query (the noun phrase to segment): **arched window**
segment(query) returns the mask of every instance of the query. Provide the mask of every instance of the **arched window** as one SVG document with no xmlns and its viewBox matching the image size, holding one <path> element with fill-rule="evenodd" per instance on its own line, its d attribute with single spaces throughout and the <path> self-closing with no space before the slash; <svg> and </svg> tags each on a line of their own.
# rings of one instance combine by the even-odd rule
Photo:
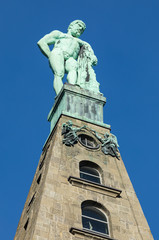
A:
<svg viewBox="0 0 159 240">
<path fill-rule="evenodd" d="M 80 164 L 80 178 L 88 180 L 92 182 L 99 183 L 101 183 L 100 175 L 99 170 L 99 166 L 96 164 L 92 162 L 86 161 L 81 161 Z"/>
<path fill-rule="evenodd" d="M 87 205 L 89 206 L 83 206 L 82 209 L 82 220 L 83 228 L 86 229 L 97 232 L 104 234 L 109 235 L 109 229 L 107 216 L 105 214 L 101 209 L 95 206 Z"/>
</svg>

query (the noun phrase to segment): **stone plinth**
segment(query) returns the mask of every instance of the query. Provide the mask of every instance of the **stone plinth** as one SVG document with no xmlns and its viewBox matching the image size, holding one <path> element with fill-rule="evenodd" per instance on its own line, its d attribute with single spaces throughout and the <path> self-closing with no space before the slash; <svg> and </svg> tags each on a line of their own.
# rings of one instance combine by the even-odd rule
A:
<svg viewBox="0 0 159 240">
<path fill-rule="evenodd" d="M 85 121 L 109 128 L 111 126 L 103 123 L 103 106 L 104 106 L 106 102 L 106 98 L 100 93 L 98 94 L 88 90 L 83 89 L 78 86 L 73 85 L 69 84 L 64 84 L 64 85 L 57 98 L 56 99 L 55 103 L 50 112 L 48 116 L 48 121 L 51 122 L 51 128 L 50 130 L 52 131 L 59 118 L 62 114 L 68 116 L 75 118 L 77 118 Z"/>
</svg>

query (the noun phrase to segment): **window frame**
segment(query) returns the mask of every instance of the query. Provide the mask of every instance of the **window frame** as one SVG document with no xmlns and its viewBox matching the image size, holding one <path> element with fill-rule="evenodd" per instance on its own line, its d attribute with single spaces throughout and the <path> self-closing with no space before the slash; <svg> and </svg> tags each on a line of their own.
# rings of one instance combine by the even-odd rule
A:
<svg viewBox="0 0 159 240">
<path fill-rule="evenodd" d="M 95 139 L 91 136 L 87 134 L 82 133 L 78 135 L 78 139 L 81 144 L 85 147 L 89 149 L 95 150 L 99 149 L 100 146 Z M 87 141 L 90 139 L 90 143 L 92 139 L 92 143 L 97 146 L 89 146 Z M 86 138 L 85 139 L 86 143 L 85 144 L 82 140 L 82 136 Z"/>
<path fill-rule="evenodd" d="M 89 166 L 81 166 L 80 168 L 80 178 L 91 182 L 101 184 L 101 177 L 99 172 L 96 168 Z M 83 170 L 82 169 L 82 168 L 86 168 L 87 170 L 87 168 L 91 170 L 93 170 L 97 172 L 97 175 L 92 174 L 87 172 Z M 99 180 L 100 181 L 93 181 L 89 179 L 89 176 Z M 88 176 L 88 178 L 85 178 L 81 176 L 81 174 Z"/>
<path fill-rule="evenodd" d="M 79 171 L 80 179 L 84 180 L 89 181 L 92 183 L 99 184 L 101 185 L 103 181 L 102 176 L 102 171 L 100 167 L 95 163 L 90 161 L 84 160 L 80 162 L 79 165 Z M 90 176 L 95 177 L 93 178 L 100 180 L 98 181 L 93 181 L 88 178 L 81 177 L 81 174 L 83 174 L 89 177 L 89 176 L 92 177 Z M 91 171 L 91 170 L 96 172 L 98 174 L 96 175 L 92 173 L 92 174 L 88 172 L 84 172 L 83 169 L 83 168 L 87 169 Z"/>
<path fill-rule="evenodd" d="M 106 212 L 103 212 L 101 208 L 91 205 L 87 205 L 87 206 L 82 207 L 82 222 L 83 230 L 85 230 L 96 233 L 105 235 L 106 236 L 110 237 L 110 233 L 109 222 L 108 216 L 104 213 Z M 108 233 L 106 233 L 99 231 L 91 229 L 84 227 L 83 220 L 85 219 L 89 219 L 97 222 L 100 223 L 100 222 L 105 224 L 105 228 Z M 96 210 L 104 216 L 106 220 L 104 221 L 97 218 L 91 217 L 87 215 L 85 215 L 84 216 L 83 211 L 86 208 L 88 208 L 90 211 L 92 208 L 92 212 L 96 212 L 94 211 Z"/>
</svg>

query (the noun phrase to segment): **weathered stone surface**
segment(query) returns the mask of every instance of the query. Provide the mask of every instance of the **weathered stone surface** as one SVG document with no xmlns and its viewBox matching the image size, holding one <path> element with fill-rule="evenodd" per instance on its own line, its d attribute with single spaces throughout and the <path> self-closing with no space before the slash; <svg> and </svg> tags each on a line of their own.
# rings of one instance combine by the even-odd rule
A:
<svg viewBox="0 0 159 240">
<path fill-rule="evenodd" d="M 16 235 L 14 240 L 70 240 L 87 240 L 92 238 L 84 235 L 76 234 L 74 235 L 70 233 L 70 228 L 82 229 L 81 208 L 82 202 L 86 200 L 93 200 L 98 202 L 104 206 L 107 209 L 109 222 L 110 234 L 110 238 L 120 240 L 153 240 L 150 230 L 132 185 L 125 168 L 123 161 L 111 156 L 106 155 L 99 149 L 95 150 L 91 150 L 83 146 L 78 142 L 75 146 L 71 147 L 62 144 L 61 128 L 63 123 L 71 120 L 76 127 L 80 127 L 85 124 L 92 128 L 99 133 L 105 134 L 106 130 L 109 134 L 109 129 L 104 127 L 73 118 L 62 115 L 44 147 L 43 153 L 40 158 L 39 164 L 41 163 L 45 154 L 45 157 L 43 166 L 39 171 L 39 165 L 38 166 L 22 214 L 18 227 Z M 80 177 L 79 168 L 79 163 L 83 160 L 91 161 L 99 165 L 102 170 L 102 184 L 114 188 L 120 189 L 122 192 L 120 198 L 116 198 L 97 192 L 92 191 L 89 189 L 76 186 L 69 183 L 68 178 L 71 176 L 79 178 Z M 26 211 L 31 198 L 36 191 L 35 198 L 28 213 Z M 37 179 L 40 173 L 42 174 L 40 184 L 37 184 Z M 24 229 L 24 225 L 29 217 L 29 222 L 26 230 Z"/>
</svg>

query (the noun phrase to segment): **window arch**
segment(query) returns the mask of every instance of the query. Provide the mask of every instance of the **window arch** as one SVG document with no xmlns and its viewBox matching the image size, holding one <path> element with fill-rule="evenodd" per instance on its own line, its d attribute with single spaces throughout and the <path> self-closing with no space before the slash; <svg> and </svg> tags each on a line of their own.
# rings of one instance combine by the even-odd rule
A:
<svg viewBox="0 0 159 240">
<path fill-rule="evenodd" d="M 83 229 L 85 229 L 96 232 L 104 234 L 109 236 L 109 227 L 108 218 L 105 213 L 102 209 L 102 205 L 96 202 L 90 201 L 86 201 L 82 203 L 82 221 Z"/>
<path fill-rule="evenodd" d="M 92 162 L 88 161 L 81 161 L 79 166 L 80 170 L 80 178 L 93 182 L 98 183 L 100 184 L 101 182 L 101 176 L 100 171 L 101 171 L 99 166 L 96 164 Z"/>
</svg>

